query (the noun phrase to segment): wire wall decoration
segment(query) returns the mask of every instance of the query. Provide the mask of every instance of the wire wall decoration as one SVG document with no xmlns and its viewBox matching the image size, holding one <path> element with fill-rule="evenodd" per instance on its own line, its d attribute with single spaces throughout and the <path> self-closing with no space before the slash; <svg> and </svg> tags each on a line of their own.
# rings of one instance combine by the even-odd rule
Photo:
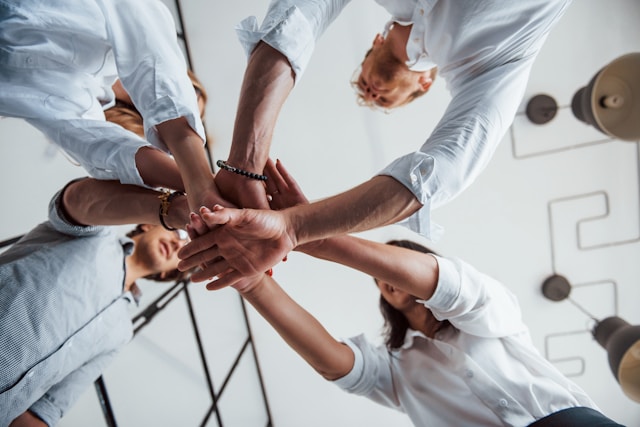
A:
<svg viewBox="0 0 640 427">
<path fill-rule="evenodd" d="M 560 275 L 559 266 L 567 258 L 569 250 L 584 253 L 591 251 L 604 250 L 640 242 L 640 214 L 636 218 L 639 231 L 631 238 L 601 238 L 599 242 L 587 241 L 584 230 L 589 224 L 611 218 L 612 214 L 612 197 L 608 190 L 598 189 L 591 192 L 569 195 L 552 199 L 547 202 L 549 249 L 552 273 Z M 518 113 L 509 131 L 512 157 L 517 160 L 525 160 L 590 148 L 600 145 L 615 143 L 616 140 L 597 133 L 570 116 L 565 105 L 559 109 L 559 116 L 556 121 L 540 126 L 529 123 L 524 112 Z M 593 307 L 593 301 L 587 309 L 568 298 L 586 317 L 585 327 L 581 329 L 566 327 L 567 330 L 544 334 L 544 357 L 551 362 L 567 377 L 579 377 L 587 372 L 587 361 L 580 351 L 579 346 L 586 342 L 592 342 L 591 329 L 595 323 L 593 312 L 602 311 L 602 307 Z M 607 305 L 607 315 L 618 315 L 619 305 L 619 286 L 616 280 L 609 278 L 598 278 L 598 280 L 572 284 L 572 290 L 578 297 L 596 292 L 603 297 L 598 300 L 598 306 Z M 567 221 L 562 219 L 561 210 L 570 207 L 573 211 L 578 207 L 584 208 L 585 203 L 598 203 L 598 212 L 591 215 L 584 215 L 574 219 L 573 228 Z M 635 149 L 633 159 L 636 179 L 640 184 L 639 144 L 631 142 Z M 569 136 L 549 141 L 549 136 L 556 134 L 559 129 L 559 124 L 568 129 L 563 132 Z M 532 143 L 527 147 L 522 141 L 527 133 L 533 133 Z M 567 353 L 566 349 L 568 340 L 572 340 L 578 347 L 574 346 Z M 640 210 L 640 198 L 636 190 L 635 197 Z M 545 138 L 541 148 L 533 145 Z M 582 315 L 576 310 L 576 316 Z M 565 248 L 564 253 L 559 248 Z"/>
</svg>

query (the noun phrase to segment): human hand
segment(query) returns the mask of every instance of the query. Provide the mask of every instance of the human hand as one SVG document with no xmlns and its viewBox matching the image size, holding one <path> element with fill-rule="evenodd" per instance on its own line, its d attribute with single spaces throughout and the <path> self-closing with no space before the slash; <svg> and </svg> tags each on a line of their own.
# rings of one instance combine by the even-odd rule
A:
<svg viewBox="0 0 640 427">
<path fill-rule="evenodd" d="M 184 271 L 201 265 L 202 270 L 193 274 L 190 278 L 194 281 L 203 281 L 217 276 L 219 278 L 207 284 L 207 289 L 212 290 L 235 284 L 244 277 L 249 278 L 262 274 L 283 259 L 289 251 L 296 246 L 296 235 L 292 232 L 284 215 L 280 212 L 265 210 L 238 209 L 226 208 L 218 205 L 212 210 L 202 207 L 199 212 L 201 218 L 210 230 L 204 234 L 198 236 L 180 250 L 178 255 L 182 260 L 177 267 Z"/>
<path fill-rule="evenodd" d="M 211 175 L 210 179 L 204 180 L 195 185 L 190 192 L 187 193 L 188 203 L 191 212 L 196 212 L 202 206 L 212 208 L 215 204 L 227 207 L 236 207 L 236 205 L 222 196 L 216 184 L 214 175 Z"/>
<path fill-rule="evenodd" d="M 265 182 L 249 178 L 222 169 L 216 174 L 215 183 L 222 197 L 238 207 L 260 209 L 269 209 L 269 205 L 265 188 Z M 210 208 L 214 205 L 203 205 Z"/>
<path fill-rule="evenodd" d="M 269 203 L 272 209 L 279 210 L 298 205 L 309 203 L 296 181 L 289 173 L 279 160 L 274 161 L 269 158 L 266 164 L 264 173 L 268 178 L 266 185 L 267 194 L 271 199 Z"/>
<path fill-rule="evenodd" d="M 295 180 L 278 159 L 275 163 L 269 158 L 265 167 L 265 173 L 268 177 L 266 186 L 268 194 L 272 197 L 270 203 L 272 209 L 279 210 L 298 205 L 309 204 L 308 200 Z M 325 239 L 312 241 L 295 247 L 296 251 L 313 254 L 314 250 L 324 243 Z"/>
<path fill-rule="evenodd" d="M 186 227 L 187 232 L 188 232 L 190 239 L 194 239 L 209 232 L 209 229 L 200 216 L 194 213 L 191 213 L 190 222 Z M 256 275 L 255 277 L 243 278 L 236 282 L 232 287 L 236 289 L 239 293 L 244 294 L 253 290 L 262 282 L 262 275 Z M 209 290 L 218 290 L 223 287 L 217 287 Z M 199 267 L 203 269 L 207 267 L 204 264 Z M 218 275 L 218 277 L 222 277 L 224 273 Z M 271 275 L 269 270 L 268 272 L 264 274 Z"/>
</svg>

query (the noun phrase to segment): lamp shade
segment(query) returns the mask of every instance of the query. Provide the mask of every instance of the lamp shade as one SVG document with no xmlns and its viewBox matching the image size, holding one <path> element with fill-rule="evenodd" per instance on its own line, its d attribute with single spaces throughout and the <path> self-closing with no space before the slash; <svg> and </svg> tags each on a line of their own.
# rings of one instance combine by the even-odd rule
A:
<svg viewBox="0 0 640 427">
<path fill-rule="evenodd" d="M 620 385 L 624 393 L 634 401 L 640 402 L 640 325 L 633 326 L 621 318 L 616 316 L 612 316 L 604 319 L 597 323 L 592 331 L 593 336 L 602 347 L 606 349 L 610 366 L 613 373 Z"/>
<path fill-rule="evenodd" d="M 578 90 L 575 94 L 572 101 L 572 112 L 580 120 L 593 126 L 605 134 L 618 139 L 629 141 L 635 141 L 640 140 L 640 51 L 619 57 L 601 69 L 591 80 L 588 85 Z"/>
</svg>

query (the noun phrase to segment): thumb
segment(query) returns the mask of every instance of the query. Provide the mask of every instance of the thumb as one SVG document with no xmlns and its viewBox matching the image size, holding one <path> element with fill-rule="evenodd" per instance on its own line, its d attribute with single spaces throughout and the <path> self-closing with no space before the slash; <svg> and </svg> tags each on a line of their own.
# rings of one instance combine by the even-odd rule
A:
<svg viewBox="0 0 640 427">
<path fill-rule="evenodd" d="M 233 219 L 238 216 L 239 210 L 234 208 L 225 208 L 222 206 L 217 204 L 213 206 L 213 210 L 209 210 L 208 208 L 204 207 L 200 208 L 200 216 L 204 222 L 206 224 L 210 227 L 218 225 L 223 225 L 229 223 Z"/>
</svg>

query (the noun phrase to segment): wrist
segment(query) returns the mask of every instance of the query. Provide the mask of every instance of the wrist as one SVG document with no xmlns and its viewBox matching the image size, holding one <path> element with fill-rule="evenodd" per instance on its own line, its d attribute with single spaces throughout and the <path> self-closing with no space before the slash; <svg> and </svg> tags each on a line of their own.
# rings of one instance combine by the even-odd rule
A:
<svg viewBox="0 0 640 427">
<path fill-rule="evenodd" d="M 222 160 L 218 160 L 215 164 L 223 170 L 251 179 L 261 181 L 266 181 L 267 177 L 259 172 L 255 172 L 238 167 L 233 165 L 226 161 Z"/>
<path fill-rule="evenodd" d="M 268 277 L 266 273 L 264 274 L 260 274 L 256 276 L 245 278 L 231 286 L 238 291 L 243 298 L 251 299 L 258 291 L 266 277 Z"/>
<path fill-rule="evenodd" d="M 178 191 L 171 192 L 165 191 L 157 198 L 160 199 L 160 203 L 158 215 L 160 223 L 164 228 L 171 231 L 179 228 L 183 228 L 188 221 L 189 209 L 187 198 L 184 192 Z"/>
</svg>

